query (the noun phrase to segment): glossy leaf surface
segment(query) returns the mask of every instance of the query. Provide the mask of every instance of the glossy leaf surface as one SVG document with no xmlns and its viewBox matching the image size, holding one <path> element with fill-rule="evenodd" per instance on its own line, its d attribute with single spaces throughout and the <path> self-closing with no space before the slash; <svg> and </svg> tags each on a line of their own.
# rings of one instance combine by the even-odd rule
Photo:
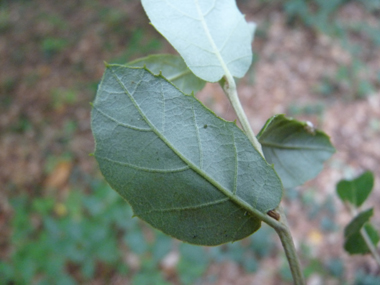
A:
<svg viewBox="0 0 380 285">
<path fill-rule="evenodd" d="M 142 0 L 143 6 L 152 24 L 174 47 L 184 59 L 189 68 L 193 71 L 195 75 L 206 81 L 213 82 L 220 80 L 225 73 L 226 68 L 235 77 L 243 77 L 249 68 L 252 60 L 252 51 L 251 47 L 252 29 L 248 25 L 243 16 L 238 9 L 234 0 L 214 0 L 210 1 L 198 0 Z"/>
<path fill-rule="evenodd" d="M 96 143 L 95 155 L 102 173 L 110 185 L 132 205 L 135 214 L 155 227 L 172 236 L 189 243 L 205 245 L 215 245 L 244 238 L 257 230 L 260 226 L 260 220 L 248 214 L 247 209 L 255 209 L 264 213 L 278 206 L 282 195 L 282 184 L 274 170 L 253 147 L 246 135 L 233 123 L 222 120 L 205 107 L 193 96 L 183 94 L 173 85 L 161 76 L 155 76 L 144 68 L 129 68 L 124 66 L 108 65 L 98 91 L 92 112 L 92 128 Z"/>
<path fill-rule="evenodd" d="M 283 115 L 276 115 L 269 119 L 263 128 L 257 136 L 261 144 L 266 159 L 269 163 L 273 163 L 276 171 L 280 177 L 285 188 L 290 188 L 300 185 L 313 178 L 322 170 L 324 162 L 331 157 L 335 150 L 326 134 L 321 131 L 314 129 L 307 123 L 288 118 Z"/>
<path fill-rule="evenodd" d="M 161 71 L 163 76 L 175 85 L 183 92 L 187 94 L 195 93 L 199 91 L 204 87 L 206 82 L 195 76 L 187 66 L 183 59 L 179 56 L 167 54 L 160 54 L 158 55 L 152 55 L 132 61 L 127 64 L 129 66 L 142 67 L 146 66 L 148 70 L 149 70 L 156 75 L 159 75 Z"/>
<path fill-rule="evenodd" d="M 342 201 L 347 201 L 356 207 L 360 207 L 368 197 L 372 190 L 374 185 L 374 177 L 373 172 L 367 171 L 358 177 L 352 180 L 341 180 L 337 185 L 337 191 L 338 195 Z"/>
<path fill-rule="evenodd" d="M 373 208 L 368 210 L 364 211 L 357 215 L 346 227 L 344 231 L 345 240 L 344 247 L 347 252 L 351 254 L 365 254 L 370 252 L 368 247 L 363 238 L 360 232 L 360 230 L 364 227 L 370 239 L 375 246 L 379 242 L 380 238 L 378 233 L 376 229 L 369 223 L 369 220 L 373 214 Z"/>
</svg>

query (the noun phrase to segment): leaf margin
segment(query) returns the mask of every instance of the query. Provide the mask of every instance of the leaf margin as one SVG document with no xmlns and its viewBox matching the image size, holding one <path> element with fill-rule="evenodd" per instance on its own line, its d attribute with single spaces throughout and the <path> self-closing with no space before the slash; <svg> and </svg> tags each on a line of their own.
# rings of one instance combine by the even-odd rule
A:
<svg viewBox="0 0 380 285">
<path fill-rule="evenodd" d="M 166 79 L 161 73 L 157 75 L 151 72 L 148 68 L 144 67 L 128 67 L 124 65 L 114 64 L 110 64 L 106 63 L 106 68 L 117 67 L 125 67 L 131 69 L 143 69 L 149 72 L 152 76 L 161 78 L 165 80 L 169 83 L 176 89 L 185 96 L 195 99 L 205 110 L 224 123 L 234 127 L 244 136 L 246 137 L 246 135 L 243 130 L 242 130 L 237 126 L 236 121 L 231 122 L 224 119 L 215 114 L 215 113 L 201 102 L 202 101 L 197 100 L 193 94 L 186 94 L 181 91 L 176 85 Z M 259 226 L 255 229 L 253 233 L 259 229 L 262 221 L 266 220 L 266 213 L 257 209 L 250 205 L 239 197 L 234 195 L 230 195 L 228 191 L 225 192 L 220 190 L 220 187 L 215 187 L 220 191 L 231 201 L 235 204 L 247 210 L 248 210 L 248 214 L 254 218 L 259 220 Z M 277 175 L 274 169 L 273 165 L 268 164 L 264 158 L 264 162 L 273 170 L 273 172 Z M 278 201 L 277 206 L 281 200 L 283 195 L 283 191 L 281 186 L 281 194 Z M 112 186 L 110 182 L 106 179 L 113 189 L 121 195 L 121 193 Z M 103 78 L 99 85 L 99 89 L 100 89 L 103 81 Z M 95 142 L 95 157 L 96 155 L 96 148 L 97 144 Z M 171 234 L 164 231 L 168 235 L 172 236 Z M 123 195 L 121 196 L 128 201 Z M 162 229 L 158 228 L 159 230 L 163 231 Z M 278 178 L 280 182 L 282 181 Z M 94 104 L 91 105 L 94 107 Z M 155 227 L 154 225 L 151 226 Z M 92 120 L 91 123 L 92 126 Z"/>
<path fill-rule="evenodd" d="M 291 117 L 288 117 L 284 114 L 276 114 L 268 119 L 260 131 L 257 135 L 257 138 L 261 144 L 265 155 L 268 162 L 274 164 L 274 168 L 278 170 L 279 175 L 284 185 L 284 188 L 292 188 L 301 185 L 307 181 L 316 177 L 323 168 L 323 165 L 336 151 L 332 144 L 328 135 L 322 131 L 311 126 L 306 122 L 297 120 Z M 319 139 L 322 139 L 328 142 L 330 148 L 325 151 L 330 153 L 329 158 L 323 160 L 323 162 L 318 165 L 318 171 L 315 171 L 312 175 L 308 174 L 306 180 L 304 177 L 296 176 L 292 176 L 281 170 L 286 168 L 281 165 L 276 164 L 272 160 L 269 150 L 273 148 L 270 147 L 271 144 L 267 144 L 264 140 L 266 135 L 270 135 L 276 132 L 279 132 L 281 127 L 284 125 L 292 124 L 294 125 L 290 127 L 294 129 L 299 133 L 302 130 L 303 134 L 307 133 L 314 137 L 319 136 Z M 287 135 L 293 135 L 297 133 L 293 131 L 294 132 L 288 132 Z M 280 164 L 285 163 L 282 161 L 280 161 Z M 270 130 L 271 127 L 275 129 Z M 285 161 L 286 164 L 290 162 Z M 279 143 L 277 147 L 281 145 Z M 299 148 L 302 150 L 302 147 Z M 284 147 L 285 149 L 288 147 Z"/>
</svg>

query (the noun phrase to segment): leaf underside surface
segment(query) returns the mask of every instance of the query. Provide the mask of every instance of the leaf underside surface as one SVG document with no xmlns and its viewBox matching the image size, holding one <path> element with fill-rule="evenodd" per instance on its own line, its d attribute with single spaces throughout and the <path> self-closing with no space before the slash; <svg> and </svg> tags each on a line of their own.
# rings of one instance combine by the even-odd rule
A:
<svg viewBox="0 0 380 285">
<path fill-rule="evenodd" d="M 152 55 L 142 58 L 140 58 L 131 62 L 127 63 L 127 66 L 142 67 L 147 66 L 145 67 L 153 73 L 153 74 L 158 75 L 162 72 L 162 75 L 168 80 L 178 87 L 181 91 L 187 94 L 195 93 L 199 91 L 204 87 L 206 82 L 195 76 L 187 66 L 183 59 L 180 56 L 167 54 L 160 54 L 156 55 Z"/>
<path fill-rule="evenodd" d="M 374 174 L 370 171 L 366 171 L 358 177 L 352 180 L 341 180 L 337 185 L 337 191 L 338 195 L 342 201 L 347 201 L 356 207 L 360 207 L 368 197 L 372 190 L 374 185 Z"/>
<path fill-rule="evenodd" d="M 290 188 L 301 185 L 307 181 L 315 177 L 322 170 L 324 162 L 331 157 L 335 150 L 326 134 L 321 131 L 311 128 L 307 123 L 288 118 L 283 115 L 276 115 L 269 119 L 257 137 L 262 146 L 265 158 L 269 163 L 273 163 L 276 171 L 280 177 L 285 188 Z"/>
<path fill-rule="evenodd" d="M 211 82 L 219 81 L 225 74 L 227 69 L 234 76 L 239 78 L 244 76 L 251 64 L 252 58 L 251 39 L 252 41 L 252 29 L 245 20 L 244 15 L 241 14 L 236 5 L 235 0 L 214 0 L 210 1 L 194 0 L 142 0 L 143 6 L 151 22 L 158 31 L 168 40 L 184 59 L 189 68 L 199 77 L 204 80 Z"/>
<path fill-rule="evenodd" d="M 101 171 L 108 183 L 130 203 L 136 215 L 167 234 L 190 243 L 202 245 L 215 245 L 244 238 L 257 230 L 260 226 L 260 220 L 248 209 L 254 209 L 264 213 L 278 206 L 282 195 L 282 184 L 274 170 L 254 148 L 244 133 L 233 123 L 222 120 L 205 107 L 193 96 L 183 94 L 173 85 L 161 76 L 155 76 L 144 68 L 131 68 L 111 64 L 106 70 L 99 88 L 92 110 L 92 128 L 96 144 L 95 156 L 99 164 Z"/>
</svg>

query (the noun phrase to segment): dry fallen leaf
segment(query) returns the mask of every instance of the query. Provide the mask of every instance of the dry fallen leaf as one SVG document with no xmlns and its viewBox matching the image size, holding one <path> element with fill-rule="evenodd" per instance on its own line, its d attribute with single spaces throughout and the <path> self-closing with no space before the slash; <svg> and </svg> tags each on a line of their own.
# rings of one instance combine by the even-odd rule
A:
<svg viewBox="0 0 380 285">
<path fill-rule="evenodd" d="M 67 161 L 63 161 L 63 162 L 58 163 L 55 168 L 52 172 L 46 179 L 43 185 L 47 188 L 54 188 L 58 189 L 63 187 L 67 182 L 71 172 L 72 167 L 71 163 Z"/>
</svg>

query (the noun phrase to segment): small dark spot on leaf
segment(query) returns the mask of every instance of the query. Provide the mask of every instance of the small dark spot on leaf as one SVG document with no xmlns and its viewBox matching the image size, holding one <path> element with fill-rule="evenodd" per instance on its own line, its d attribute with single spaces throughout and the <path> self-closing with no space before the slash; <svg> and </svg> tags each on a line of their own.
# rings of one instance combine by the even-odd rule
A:
<svg viewBox="0 0 380 285">
<path fill-rule="evenodd" d="M 208 126 L 206 123 L 203 127 L 206 129 Z"/>
</svg>

